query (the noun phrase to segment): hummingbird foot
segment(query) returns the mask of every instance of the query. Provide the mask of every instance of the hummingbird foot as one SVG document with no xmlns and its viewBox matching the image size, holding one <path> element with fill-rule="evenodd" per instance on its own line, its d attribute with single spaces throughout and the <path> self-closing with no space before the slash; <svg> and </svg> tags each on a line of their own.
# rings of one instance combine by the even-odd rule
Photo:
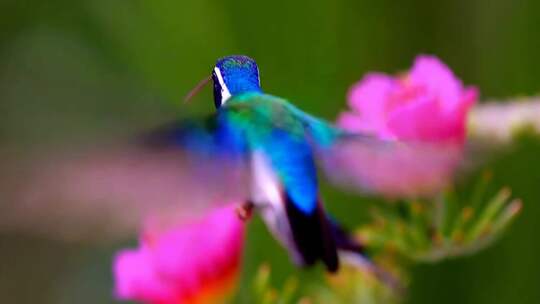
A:
<svg viewBox="0 0 540 304">
<path fill-rule="evenodd" d="M 238 216 L 242 221 L 246 221 L 250 219 L 252 215 L 254 207 L 254 204 L 251 202 L 246 202 L 236 207 L 236 212 Z"/>
</svg>

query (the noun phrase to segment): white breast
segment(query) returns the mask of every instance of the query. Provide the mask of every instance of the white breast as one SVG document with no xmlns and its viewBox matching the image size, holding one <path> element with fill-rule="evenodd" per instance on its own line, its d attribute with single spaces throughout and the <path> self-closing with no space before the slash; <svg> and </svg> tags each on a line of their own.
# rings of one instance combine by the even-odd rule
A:
<svg viewBox="0 0 540 304">
<path fill-rule="evenodd" d="M 286 214 L 285 205 L 283 200 L 281 183 L 270 166 L 268 160 L 262 152 L 254 152 L 252 159 L 252 172 L 253 176 L 252 193 L 252 200 L 266 224 L 276 239 L 278 239 L 289 252 L 292 258 L 296 263 L 301 264 L 302 260 L 294 242 L 288 218 Z"/>
</svg>

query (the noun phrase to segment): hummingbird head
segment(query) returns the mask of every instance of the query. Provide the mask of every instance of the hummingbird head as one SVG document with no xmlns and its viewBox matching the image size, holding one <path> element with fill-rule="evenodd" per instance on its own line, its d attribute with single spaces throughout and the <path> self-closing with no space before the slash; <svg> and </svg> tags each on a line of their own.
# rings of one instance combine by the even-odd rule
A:
<svg viewBox="0 0 540 304">
<path fill-rule="evenodd" d="M 216 108 L 220 107 L 232 96 L 248 92 L 261 92 L 258 67 L 254 60 L 246 56 L 237 55 L 220 58 L 217 62 L 213 70 L 212 75 L 214 94 L 214 100 Z"/>
</svg>

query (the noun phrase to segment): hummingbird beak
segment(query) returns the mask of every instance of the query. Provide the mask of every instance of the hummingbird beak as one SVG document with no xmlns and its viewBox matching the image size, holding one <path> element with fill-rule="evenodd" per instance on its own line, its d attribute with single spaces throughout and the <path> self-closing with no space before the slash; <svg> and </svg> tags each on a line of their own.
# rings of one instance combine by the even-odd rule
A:
<svg viewBox="0 0 540 304">
<path fill-rule="evenodd" d="M 189 102 L 198 92 L 208 84 L 212 77 L 211 75 L 210 75 L 199 82 L 184 98 L 183 101 L 185 103 Z"/>
</svg>

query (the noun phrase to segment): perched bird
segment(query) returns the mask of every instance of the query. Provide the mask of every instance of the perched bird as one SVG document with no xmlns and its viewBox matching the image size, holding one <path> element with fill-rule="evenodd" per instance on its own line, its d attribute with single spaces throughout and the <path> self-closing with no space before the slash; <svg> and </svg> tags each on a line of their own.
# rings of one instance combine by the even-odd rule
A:
<svg viewBox="0 0 540 304">
<path fill-rule="evenodd" d="M 322 261 L 330 273 L 339 269 L 339 251 L 362 253 L 362 248 L 334 221 L 328 218 L 319 190 L 318 167 L 334 183 L 362 193 L 379 193 L 392 197 L 426 195 L 445 187 L 460 156 L 452 147 L 380 140 L 365 134 L 353 134 L 302 111 L 284 99 L 264 93 L 260 85 L 259 70 L 255 60 L 245 56 L 229 56 L 218 60 L 212 72 L 213 93 L 216 112 L 204 119 L 180 120 L 153 131 L 128 144 L 114 144 L 67 155 L 51 153 L 57 157 L 40 159 L 20 165 L 15 161 L 4 164 L 1 169 L 0 200 L 18 203 L 2 212 L 0 228 L 21 226 L 24 218 L 24 228 L 45 231 L 49 229 L 75 235 L 81 231 L 64 227 L 95 227 L 96 222 L 106 232 L 112 221 L 107 221 L 106 215 L 120 214 L 112 224 L 128 229 L 148 220 L 149 214 L 159 218 L 170 216 L 173 221 L 212 206 L 216 202 L 245 202 L 238 208 L 240 216 L 248 218 L 253 209 L 260 214 L 273 234 L 283 245 L 297 264 L 306 266 Z M 33 228 L 43 222 L 47 222 L 47 229 Z M 87 234 L 95 234 L 95 228 L 88 228 Z M 415 187 L 418 181 L 422 182 L 422 188 Z"/>
</svg>

